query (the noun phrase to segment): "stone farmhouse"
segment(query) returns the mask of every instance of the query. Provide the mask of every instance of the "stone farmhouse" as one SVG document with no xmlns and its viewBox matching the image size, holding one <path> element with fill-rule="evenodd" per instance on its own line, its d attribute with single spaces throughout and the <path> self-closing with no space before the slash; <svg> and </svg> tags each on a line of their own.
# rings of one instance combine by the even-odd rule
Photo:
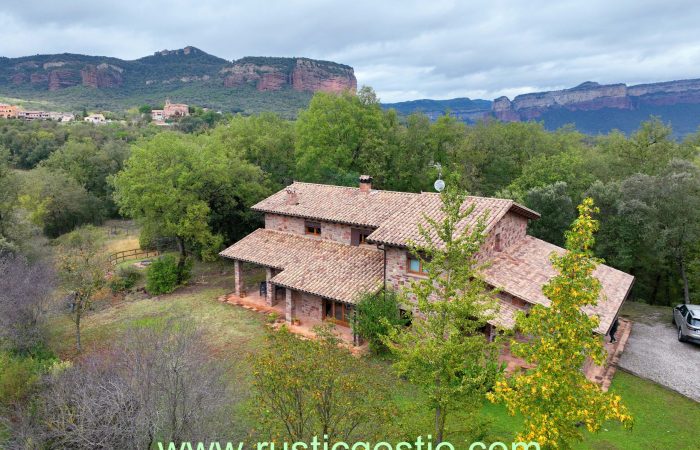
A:
<svg viewBox="0 0 700 450">
<path fill-rule="evenodd" d="M 419 241 L 418 224 L 424 222 L 425 215 L 438 220 L 442 214 L 440 196 L 435 193 L 408 193 L 372 189 L 370 176 L 362 176 L 358 188 L 296 182 L 253 206 L 253 210 L 265 214 L 265 225 L 221 252 L 220 256 L 234 261 L 235 291 L 232 296 L 239 299 L 247 296 L 277 311 L 289 322 L 300 322 L 310 326 L 330 319 L 342 329 L 349 326 L 353 307 L 361 293 L 386 287 L 399 290 L 424 274 L 420 261 L 407 250 L 410 241 Z M 465 204 L 474 204 L 474 210 L 463 226 L 467 228 L 487 213 L 486 238 L 478 257 L 490 264 L 482 275 L 488 284 L 499 289 L 500 313 L 483 331 L 492 338 L 498 328 L 513 328 L 516 311 L 526 311 L 534 304 L 548 305 L 549 301 L 542 293 L 542 286 L 556 274 L 549 259 L 553 252 L 564 252 L 561 248 L 526 234 L 528 222 L 540 218 L 539 214 L 510 200 L 469 196 Z M 600 323 L 596 333 L 607 335 L 633 283 L 633 276 L 601 264 L 594 273 L 603 286 L 598 304 L 586 313 L 599 315 Z M 242 263 L 265 267 L 266 281 L 260 286 L 247 286 Z M 343 335 L 353 337 L 347 327 Z"/>
<path fill-rule="evenodd" d="M 151 111 L 151 117 L 154 122 L 161 122 L 172 119 L 172 118 L 189 116 L 189 106 L 185 104 L 180 104 L 172 103 L 167 98 L 163 110 L 155 109 Z"/>
</svg>

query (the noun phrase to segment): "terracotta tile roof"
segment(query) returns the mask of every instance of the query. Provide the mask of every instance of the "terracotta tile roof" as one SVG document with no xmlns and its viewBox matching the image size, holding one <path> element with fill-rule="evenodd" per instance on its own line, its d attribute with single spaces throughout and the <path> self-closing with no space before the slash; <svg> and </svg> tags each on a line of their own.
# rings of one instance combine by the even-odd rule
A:
<svg viewBox="0 0 700 450">
<path fill-rule="evenodd" d="M 383 242 L 405 246 L 409 239 L 418 237 L 416 224 L 423 219 L 423 213 L 436 218 L 441 216 L 440 208 L 441 204 L 439 195 L 435 193 L 416 193 L 374 190 L 368 193 L 361 192 L 359 188 L 298 182 L 293 184 L 256 204 L 251 209 L 258 211 L 377 228 L 370 240 L 379 243 Z M 477 217 L 487 210 L 491 212 L 489 223 L 492 225 L 510 209 L 529 218 L 539 218 L 539 214 L 510 200 L 478 197 L 468 197 L 467 204 L 476 203 L 475 214 L 464 223 L 467 225 L 475 223 Z M 287 189 L 291 189 L 297 194 L 298 204 L 287 204 Z"/>
<path fill-rule="evenodd" d="M 351 246 L 327 240 L 318 239 L 265 229 L 258 229 L 220 253 L 221 256 L 283 270 L 270 280 L 274 284 L 348 303 L 354 303 L 361 292 L 379 289 L 382 285 L 383 271 L 383 252 L 373 248 Z"/>
<path fill-rule="evenodd" d="M 397 212 L 413 199 L 420 195 L 414 193 L 374 190 L 368 193 L 360 192 L 359 188 L 317 184 L 299 182 L 295 182 L 290 186 L 276 193 L 253 206 L 252 210 L 286 215 L 362 226 L 377 227 L 383 222 Z M 295 191 L 298 199 L 298 204 L 291 205 L 287 204 L 287 191 L 290 187 Z"/>
<path fill-rule="evenodd" d="M 500 328 L 506 329 L 510 329 L 514 328 L 515 324 L 516 313 L 522 310 L 513 305 L 504 301 L 499 300 L 499 312 L 493 319 L 488 321 L 490 324 Z"/>
<path fill-rule="evenodd" d="M 548 282 L 556 273 L 549 260 L 550 256 L 553 252 L 563 253 L 564 249 L 530 236 L 526 236 L 523 240 L 498 253 L 491 261 L 491 265 L 484 271 L 484 278 L 486 282 L 528 302 L 548 306 L 550 302 L 542 292 L 542 286 Z M 635 277 L 605 265 L 599 265 L 594 272 L 594 276 L 598 278 L 602 285 L 602 291 L 597 305 L 586 310 L 587 313 L 599 315 L 600 325 L 596 331 L 602 334 L 606 334 L 626 297 Z"/>
<path fill-rule="evenodd" d="M 441 210 L 442 202 L 438 193 L 422 193 L 386 221 L 367 238 L 369 242 L 387 244 L 397 246 L 406 247 L 410 241 L 418 242 L 422 240 L 418 228 L 418 224 L 426 225 L 425 215 L 439 221 L 445 216 Z M 474 211 L 458 225 L 458 234 L 476 224 L 479 218 L 486 214 L 486 227 L 487 231 L 494 225 L 511 209 L 529 218 L 538 218 L 539 214 L 513 202 L 512 200 L 469 196 L 463 206 L 463 210 L 474 205 Z"/>
</svg>

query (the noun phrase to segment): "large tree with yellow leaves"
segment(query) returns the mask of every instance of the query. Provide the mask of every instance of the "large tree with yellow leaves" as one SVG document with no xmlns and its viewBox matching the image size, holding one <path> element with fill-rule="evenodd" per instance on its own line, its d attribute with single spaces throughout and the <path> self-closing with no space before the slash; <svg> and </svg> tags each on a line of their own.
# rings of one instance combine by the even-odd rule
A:
<svg viewBox="0 0 700 450">
<path fill-rule="evenodd" d="M 521 314 L 517 320 L 517 329 L 529 338 L 527 343 L 512 342 L 512 354 L 535 366 L 533 369 L 499 381 L 488 396 L 491 402 L 504 402 L 510 414 L 520 413 L 524 418 L 524 429 L 518 436 L 518 440 L 538 442 L 543 448 L 569 448 L 573 442 L 583 440 L 583 429 L 596 433 L 607 420 L 619 421 L 626 427 L 632 427 L 632 418 L 619 395 L 603 392 L 598 385 L 586 379 L 581 369 L 589 357 L 598 365 L 605 362 L 605 352 L 601 336 L 594 333 L 599 323 L 598 317 L 586 315 L 582 308 L 596 304 L 601 288 L 600 282 L 593 276 L 594 269 L 601 261 L 593 257 L 594 234 L 598 228 L 598 222 L 591 217 L 597 211 L 591 198 L 586 198 L 578 208 L 580 214 L 566 234 L 566 253 L 562 255 L 553 254 L 551 260 L 558 273 L 542 290 L 551 303 L 549 307 L 535 305 L 527 316 Z"/>
</svg>

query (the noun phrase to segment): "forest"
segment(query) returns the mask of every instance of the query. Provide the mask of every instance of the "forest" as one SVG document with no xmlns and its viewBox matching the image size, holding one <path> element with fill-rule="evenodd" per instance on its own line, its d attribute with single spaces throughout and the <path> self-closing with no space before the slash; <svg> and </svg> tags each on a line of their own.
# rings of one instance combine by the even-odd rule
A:
<svg viewBox="0 0 700 450">
<path fill-rule="evenodd" d="M 289 121 L 271 113 L 232 117 L 209 126 L 184 126 L 167 132 L 138 120 L 101 126 L 39 122 L 3 121 L 0 125 L 0 249 L 33 255 L 37 234 L 53 239 L 84 224 L 98 224 L 107 219 L 140 214 L 119 203 L 117 196 L 142 195 L 148 188 L 161 199 L 177 193 L 192 208 L 199 203 L 207 238 L 203 240 L 193 234 L 185 239 L 196 255 L 215 254 L 223 245 L 232 243 L 260 225 L 260 217 L 248 210 L 251 205 L 294 180 L 355 186 L 359 174 L 373 175 L 375 188 L 413 192 L 430 191 L 438 174 L 433 164 L 440 163 L 446 174 L 457 174 L 463 189 L 473 195 L 511 198 L 539 212 L 543 218 L 530 224 L 529 234 L 562 246 L 565 230 L 575 216 L 575 206 L 588 196 L 599 206 L 601 226 L 595 253 L 610 265 L 637 277 L 630 298 L 651 304 L 668 305 L 695 300 L 700 283 L 700 178 L 698 163 L 700 132 L 677 141 L 670 126 L 652 117 L 629 136 L 616 132 L 595 136 L 583 135 L 568 125 L 550 133 L 537 122 L 521 123 L 482 122 L 470 127 L 446 114 L 432 122 L 422 114 L 404 116 L 381 108 L 373 91 L 364 87 L 357 96 L 317 93 L 307 109 L 300 111 L 297 121 Z M 176 237 L 173 232 L 146 226 L 142 241 Z M 173 176 L 188 176 L 197 181 L 185 186 L 174 186 Z"/>
</svg>

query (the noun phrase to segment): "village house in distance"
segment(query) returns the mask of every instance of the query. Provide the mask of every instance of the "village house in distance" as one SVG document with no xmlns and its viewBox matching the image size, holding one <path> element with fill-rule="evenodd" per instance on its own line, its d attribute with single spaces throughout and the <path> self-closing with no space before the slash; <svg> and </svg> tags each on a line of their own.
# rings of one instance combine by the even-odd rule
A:
<svg viewBox="0 0 700 450">
<path fill-rule="evenodd" d="M 348 330 L 354 305 L 360 294 L 386 287 L 399 291 L 411 281 L 424 275 L 420 261 L 407 251 L 408 242 L 419 240 L 418 224 L 424 221 L 424 215 L 440 220 L 442 203 L 439 194 L 396 192 L 371 189 L 372 177 L 362 176 L 357 188 L 297 182 L 254 205 L 252 209 L 265 214 L 265 228 L 258 229 L 219 254 L 234 261 L 235 271 L 233 300 L 249 297 L 246 301 L 259 302 L 280 312 L 286 320 L 314 325 L 329 320 Z M 499 289 L 500 311 L 484 332 L 492 338 L 497 329 L 513 329 L 516 311 L 526 311 L 534 304 L 549 305 L 549 300 L 542 294 L 542 288 L 556 273 L 550 262 L 551 252 L 564 252 L 561 248 L 526 234 L 528 222 L 539 218 L 540 214 L 510 200 L 469 196 L 466 203 L 475 207 L 465 226 L 473 225 L 486 212 L 488 216 L 486 235 L 479 257 L 490 264 L 483 275 L 488 284 Z M 633 283 L 633 276 L 601 264 L 594 273 L 602 285 L 602 292 L 597 305 L 586 312 L 600 317 L 597 333 L 604 335 L 608 333 Z M 266 271 L 266 281 L 262 289 L 247 285 L 242 268 L 244 262 L 262 266 Z"/>
<path fill-rule="evenodd" d="M 163 109 L 153 109 L 151 112 L 151 118 L 154 123 L 158 125 L 164 125 L 165 121 L 180 117 L 189 116 L 189 106 L 185 104 L 172 103 L 167 98 Z"/>
<path fill-rule="evenodd" d="M 70 122 L 75 119 L 75 115 L 70 113 L 38 110 L 24 110 L 15 105 L 0 104 L 0 118 L 7 119 L 19 119 L 27 121 L 42 120 L 50 120 L 58 122 Z"/>
</svg>

